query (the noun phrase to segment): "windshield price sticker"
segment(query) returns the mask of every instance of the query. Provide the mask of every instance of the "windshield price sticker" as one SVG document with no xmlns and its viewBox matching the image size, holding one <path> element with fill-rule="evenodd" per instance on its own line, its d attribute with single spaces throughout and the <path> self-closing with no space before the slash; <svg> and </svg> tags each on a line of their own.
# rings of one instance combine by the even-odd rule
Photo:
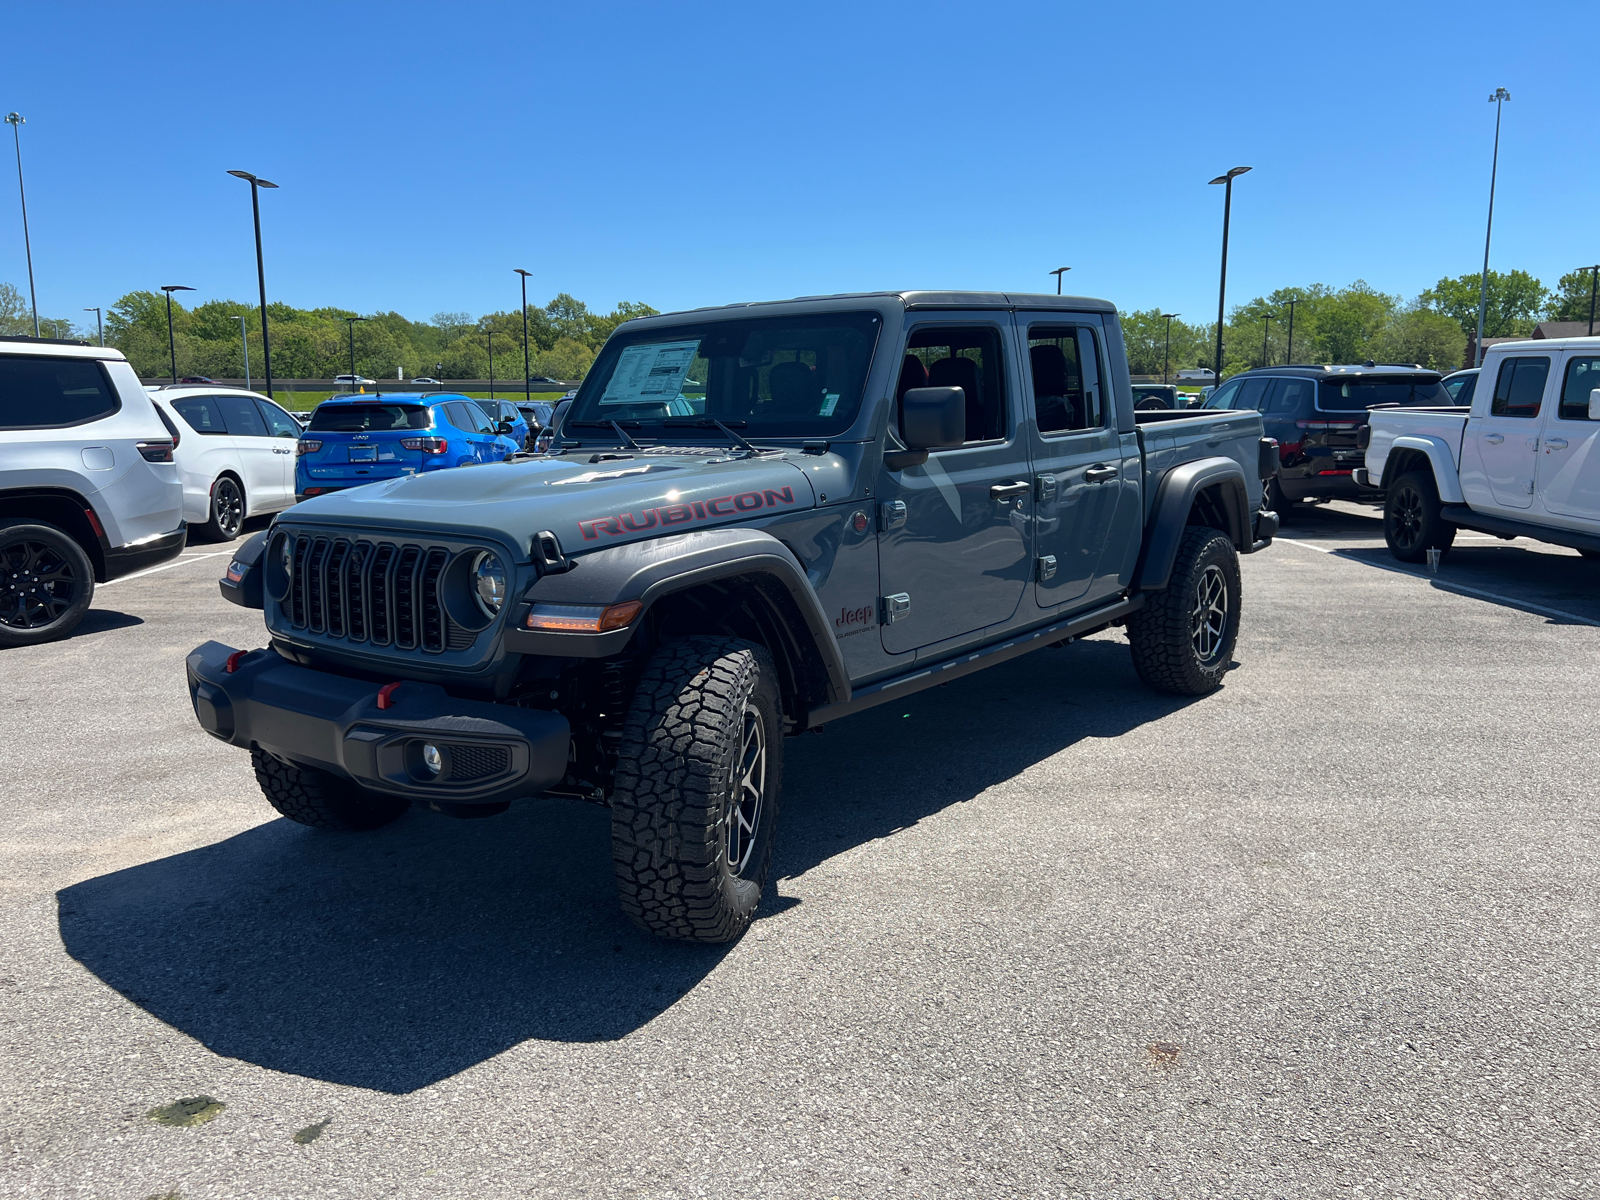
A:
<svg viewBox="0 0 1600 1200">
<path fill-rule="evenodd" d="M 832 416 L 841 397 L 841 393 L 833 392 L 826 393 L 818 415 L 824 417 Z"/>
<path fill-rule="evenodd" d="M 694 340 L 629 346 L 623 350 L 604 393 L 598 402 L 601 406 L 670 402 L 677 399 L 700 344 L 699 339 Z"/>
</svg>

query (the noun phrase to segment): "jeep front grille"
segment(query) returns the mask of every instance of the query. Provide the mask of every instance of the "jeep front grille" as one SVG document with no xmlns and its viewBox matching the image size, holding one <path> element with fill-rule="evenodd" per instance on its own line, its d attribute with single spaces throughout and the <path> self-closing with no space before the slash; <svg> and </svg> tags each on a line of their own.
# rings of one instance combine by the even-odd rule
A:
<svg viewBox="0 0 1600 1200">
<path fill-rule="evenodd" d="M 441 583 L 451 554 L 443 548 L 364 542 L 322 535 L 290 534 L 292 578 L 281 609 L 293 628 L 351 641 L 438 653 L 459 646 L 464 632 L 470 645 L 471 632 L 453 628 L 441 599 Z"/>
</svg>

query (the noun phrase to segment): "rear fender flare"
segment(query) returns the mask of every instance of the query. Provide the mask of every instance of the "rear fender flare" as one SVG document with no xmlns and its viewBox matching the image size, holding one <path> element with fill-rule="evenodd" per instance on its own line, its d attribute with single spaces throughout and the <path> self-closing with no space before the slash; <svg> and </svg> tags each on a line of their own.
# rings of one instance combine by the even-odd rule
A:
<svg viewBox="0 0 1600 1200">
<path fill-rule="evenodd" d="M 760 577 L 792 598 L 805 627 L 792 633 L 804 651 L 813 651 L 825 682 L 826 704 L 848 702 L 851 692 L 849 676 L 830 623 L 798 559 L 780 540 L 760 529 L 737 527 L 696 531 L 593 551 L 573 560 L 570 571 L 539 577 L 509 614 L 505 647 L 512 652 L 568 657 L 603 658 L 622 652 L 649 609 L 662 599 L 700 585 L 742 576 Z M 573 605 L 607 605 L 640 600 L 645 609 L 628 627 L 603 634 L 557 633 L 520 628 L 533 602 Z"/>
<path fill-rule="evenodd" d="M 1389 468 L 1397 453 L 1404 451 L 1419 451 L 1427 458 L 1441 502 L 1447 504 L 1465 504 L 1454 457 L 1447 443 L 1437 437 L 1425 435 L 1403 435 L 1394 439 L 1385 461 L 1382 478 L 1385 484 L 1396 474 Z"/>
<path fill-rule="evenodd" d="M 1161 590 L 1168 585 L 1172 567 L 1191 515 L 1198 502 L 1210 499 L 1220 509 L 1224 532 L 1240 552 L 1248 553 L 1253 539 L 1245 474 L 1236 459 L 1218 456 L 1181 464 L 1168 471 L 1161 481 L 1145 533 L 1144 550 L 1134 578 L 1133 590 Z"/>
</svg>

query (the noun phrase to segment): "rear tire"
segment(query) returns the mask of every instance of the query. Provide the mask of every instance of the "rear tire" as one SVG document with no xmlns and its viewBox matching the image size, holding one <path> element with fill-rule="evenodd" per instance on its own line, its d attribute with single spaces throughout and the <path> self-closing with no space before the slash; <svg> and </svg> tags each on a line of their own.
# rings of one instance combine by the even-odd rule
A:
<svg viewBox="0 0 1600 1200">
<path fill-rule="evenodd" d="M 641 928 L 666 938 L 712 943 L 728 942 L 741 935 L 753 919 L 768 875 L 781 786 L 783 730 L 774 663 L 764 648 L 736 639 L 699 635 L 667 644 L 654 654 L 642 672 L 625 722 L 611 804 L 614 866 L 622 910 Z"/>
<path fill-rule="evenodd" d="M 1218 688 L 1230 667 L 1240 624 L 1241 578 L 1237 553 L 1228 536 L 1210 526 L 1188 528 L 1176 556 L 1167 588 L 1150 596 L 1146 605 L 1127 620 L 1135 669 L 1144 683 L 1157 690 L 1181 695 L 1204 695 Z"/>
<path fill-rule="evenodd" d="M 238 483 L 230 476 L 222 475 L 214 482 L 211 492 L 209 518 L 203 530 L 210 541 L 232 541 L 238 536 L 245 519 L 245 503 L 243 493 Z"/>
<path fill-rule="evenodd" d="M 1386 489 L 1384 509 L 1385 540 L 1393 556 L 1401 562 L 1416 563 L 1425 561 L 1429 549 L 1441 550 L 1441 560 L 1453 543 L 1457 528 L 1440 517 L 1441 504 L 1435 483 L 1430 473 L 1413 471 L 1403 474 Z"/>
<path fill-rule="evenodd" d="M 92 564 L 79 542 L 61 530 L 45 524 L 19 523 L 0 526 L 0 647 L 17 647 L 48 642 L 68 636 L 82 620 L 92 601 L 95 581 Z"/>
<path fill-rule="evenodd" d="M 392 822 L 410 807 L 406 800 L 370 792 L 349 781 L 320 770 L 286 763 L 258 748 L 252 748 L 251 757 L 257 781 L 270 804 L 284 817 L 312 828 L 347 831 L 371 830 Z"/>
<path fill-rule="evenodd" d="M 1268 480 L 1266 488 L 1265 504 L 1268 509 L 1277 513 L 1281 526 L 1290 523 L 1294 502 L 1286 496 L 1276 476 Z"/>
</svg>

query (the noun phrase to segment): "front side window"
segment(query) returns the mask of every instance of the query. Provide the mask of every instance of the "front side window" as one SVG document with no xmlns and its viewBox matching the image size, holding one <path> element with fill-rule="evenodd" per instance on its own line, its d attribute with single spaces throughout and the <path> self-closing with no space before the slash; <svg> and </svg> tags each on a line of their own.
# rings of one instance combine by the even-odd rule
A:
<svg viewBox="0 0 1600 1200">
<path fill-rule="evenodd" d="M 1600 387 L 1600 357 L 1574 357 L 1568 363 L 1564 380 L 1558 415 L 1561 420 L 1589 420 L 1589 396 L 1593 390 Z"/>
<path fill-rule="evenodd" d="M 834 435 L 846 431 L 858 412 L 882 320 L 874 312 L 847 312 L 805 316 L 716 321 L 613 338 L 602 352 L 563 423 L 567 432 L 581 432 L 583 426 L 616 421 L 648 438 L 683 438 L 682 429 L 706 429 L 705 437 L 722 437 L 713 421 L 746 431 L 745 437 L 810 437 Z"/>
<path fill-rule="evenodd" d="M 337 432 L 365 432 L 429 428 L 431 423 L 428 409 L 421 406 L 393 404 L 340 404 L 322 404 L 313 413 L 309 427 L 310 431 Z"/>
<path fill-rule="evenodd" d="M 965 327 L 921 327 L 912 331 L 902 363 L 896 398 L 917 387 L 960 387 L 964 393 L 966 413 L 964 442 L 969 443 L 1003 439 L 1006 435 L 1005 397 L 1000 332 L 992 326 Z"/>
<path fill-rule="evenodd" d="M 1538 415 L 1550 368 L 1550 358 L 1543 356 L 1507 357 L 1500 366 L 1491 401 L 1490 415 L 1523 418 L 1534 418 Z"/>
<path fill-rule="evenodd" d="M 1267 391 L 1273 380 L 1269 377 L 1248 377 L 1242 383 L 1236 398 L 1230 406 L 1235 409 L 1260 409 L 1265 401 Z"/>
<path fill-rule="evenodd" d="M 92 360 L 46 357 L 7 356 L 0 357 L 0 428 L 15 430 L 79 425 L 109 416 L 119 411 L 120 401 L 110 387 L 98 363 Z"/>
<path fill-rule="evenodd" d="M 266 425 L 270 436 L 277 437 L 298 438 L 301 432 L 301 427 L 295 419 L 274 404 L 264 400 L 256 400 L 256 404 Z"/>
<path fill-rule="evenodd" d="M 1104 388 L 1101 383 L 1100 360 L 1093 330 L 1086 327 L 1030 326 L 1028 334 L 1029 362 L 1034 394 L 1035 417 L 1041 434 L 1073 432 L 1102 428 L 1105 422 Z"/>
<path fill-rule="evenodd" d="M 1204 407 L 1208 409 L 1228 409 L 1233 408 L 1243 382 L 1239 377 L 1229 381 L 1213 392 L 1206 402 Z"/>
<path fill-rule="evenodd" d="M 175 399 L 171 402 L 173 407 L 190 427 L 197 433 L 205 435 L 225 435 L 227 431 L 221 411 L 217 406 L 215 397 L 203 396 L 190 396 Z"/>
</svg>

